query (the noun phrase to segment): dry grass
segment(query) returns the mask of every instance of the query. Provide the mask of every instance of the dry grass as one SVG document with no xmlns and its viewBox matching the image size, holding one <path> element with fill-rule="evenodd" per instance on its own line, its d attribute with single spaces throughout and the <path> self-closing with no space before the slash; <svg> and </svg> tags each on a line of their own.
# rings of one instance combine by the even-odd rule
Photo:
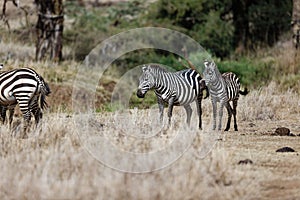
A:
<svg viewBox="0 0 300 200">
<path fill-rule="evenodd" d="M 278 126 L 286 126 L 294 133 L 300 133 L 298 106 L 299 106 L 299 96 L 291 92 L 279 93 L 274 90 L 275 85 L 271 85 L 258 91 L 253 91 L 246 97 L 241 97 L 238 109 L 240 131 L 225 133 L 223 141 L 218 141 L 213 149 L 209 152 L 211 146 L 215 141 L 214 134 L 209 132 L 210 122 L 210 101 L 204 100 L 204 131 L 196 131 L 197 118 L 193 117 L 191 129 L 185 129 L 184 122 L 185 116 L 183 108 L 175 107 L 171 128 L 149 138 L 141 134 L 151 130 L 144 121 L 137 120 L 151 119 L 159 113 L 154 112 L 149 114 L 149 110 L 141 111 L 137 110 L 125 111 L 122 121 L 122 115 L 111 113 L 98 114 L 94 121 L 90 121 L 88 125 L 95 132 L 79 132 L 79 134 L 105 138 L 118 148 L 128 151 L 146 153 L 169 144 L 175 139 L 178 134 L 183 134 L 185 130 L 189 133 L 197 133 L 191 147 L 177 160 L 170 165 L 148 173 L 124 173 L 108 167 L 93 157 L 97 157 L 86 150 L 85 141 L 77 135 L 79 129 L 75 125 L 76 116 L 68 116 L 63 113 L 46 113 L 43 120 L 42 131 L 31 131 L 29 138 L 24 140 L 12 135 L 5 126 L 1 126 L 0 145 L 0 161 L 1 165 L 0 194 L 0 199 L 100 199 L 263 199 L 295 199 L 300 198 L 300 177 L 299 148 L 300 142 L 298 137 L 269 136 Z M 284 146 L 289 146 L 295 149 L 297 153 L 275 153 L 276 149 Z M 113 160 L 117 163 L 119 158 L 113 153 L 106 152 L 105 158 Z M 239 160 L 251 159 L 254 164 L 238 165 Z M 144 166 L 152 163 L 157 164 L 163 160 L 163 156 L 161 159 L 145 162 Z M 146 138 L 136 143 L 131 136 L 138 136 Z M 134 160 L 127 160 L 123 156 L 123 165 L 127 162 L 129 167 Z M 198 158 L 202 151 L 204 159 Z"/>
<path fill-rule="evenodd" d="M 6 126 L 0 126 L 0 199 L 185 199 L 299 199 L 300 173 L 300 164 L 299 160 L 300 142 L 299 137 L 277 136 L 271 136 L 275 129 L 282 126 L 289 127 L 294 134 L 300 134 L 300 117 L 299 112 L 300 100 L 299 95 L 291 90 L 280 92 L 277 85 L 273 83 L 266 87 L 251 91 L 249 95 L 240 98 L 238 108 L 238 118 L 239 132 L 230 131 L 222 134 L 223 141 L 215 140 L 220 136 L 209 131 L 211 120 L 211 104 L 209 100 L 203 100 L 203 123 L 204 131 L 196 130 L 197 118 L 194 113 L 190 130 L 185 127 L 185 114 L 183 108 L 175 107 L 171 129 L 159 131 L 154 135 L 146 135 L 157 129 L 151 125 L 158 122 L 153 120 L 158 114 L 158 110 L 129 110 L 121 114 L 111 113 L 100 113 L 88 125 L 89 131 L 79 131 L 77 116 L 64 112 L 70 110 L 72 85 L 79 64 L 69 64 L 53 68 L 54 63 L 32 63 L 35 47 L 8 41 L 0 42 L 0 59 L 10 68 L 14 68 L 26 66 L 35 68 L 47 80 L 51 82 L 52 95 L 47 99 L 52 108 L 45 113 L 41 131 L 33 131 L 29 134 L 29 138 L 24 140 L 18 138 L 18 131 L 20 126 L 20 118 L 15 118 L 16 131 L 11 133 Z M 195 138 L 188 149 L 176 160 L 171 165 L 163 166 L 158 170 L 147 173 L 126 173 L 110 168 L 95 158 L 100 155 L 114 163 L 122 162 L 122 167 L 132 166 L 133 160 L 117 156 L 111 152 L 101 152 L 97 155 L 88 152 L 86 144 L 90 144 L 93 139 L 106 138 L 113 145 L 125 152 L 148 153 L 172 144 L 179 135 L 184 133 L 195 134 Z M 283 70 L 286 65 L 290 67 L 284 72 L 294 72 L 297 67 L 291 56 L 290 47 L 284 48 L 280 47 L 276 50 L 278 56 L 274 58 L 266 57 L 276 64 L 275 68 Z M 12 29 L 23 27 L 25 18 L 18 18 L 23 14 L 18 12 L 16 16 L 8 15 Z M 146 168 L 150 165 L 159 166 L 164 160 L 164 156 L 151 160 L 147 160 L 140 165 Z M 284 146 L 295 148 L 296 153 L 276 153 L 275 150 Z M 239 165 L 239 160 L 251 159 L 253 164 Z M 70 54 L 71 50 L 64 48 L 64 55 Z M 94 149 L 101 149 L 100 144 L 95 143 Z M 14 13 L 17 8 L 11 7 L 10 13 Z M 86 138 L 79 137 L 78 133 L 82 136 L 90 136 Z M 82 117 L 82 121 L 87 120 Z"/>
</svg>

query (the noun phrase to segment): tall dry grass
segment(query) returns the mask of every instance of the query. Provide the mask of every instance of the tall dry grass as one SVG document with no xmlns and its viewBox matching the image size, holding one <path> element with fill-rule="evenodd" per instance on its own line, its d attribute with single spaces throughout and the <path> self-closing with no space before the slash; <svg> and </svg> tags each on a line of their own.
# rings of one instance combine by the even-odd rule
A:
<svg viewBox="0 0 300 200">
<path fill-rule="evenodd" d="M 1 127 L 1 151 L 0 161 L 1 165 L 0 176 L 0 199 L 110 199 L 192 199 L 196 198 L 207 199 L 239 199 L 247 197 L 252 197 L 255 192 L 255 186 L 250 184 L 254 179 L 253 174 L 247 173 L 247 167 L 243 168 L 232 164 L 231 155 L 222 145 L 217 145 L 205 159 L 198 159 L 195 155 L 195 147 L 190 149 L 178 160 L 171 165 L 155 172 L 141 174 L 123 173 L 105 166 L 88 154 L 78 137 L 75 128 L 73 119 L 68 117 L 64 114 L 49 114 L 43 119 L 42 132 L 31 132 L 28 139 L 24 140 L 13 137 L 5 127 Z M 118 159 L 112 154 L 110 159 Z M 105 128 L 113 130 L 110 126 Z"/>
<path fill-rule="evenodd" d="M 204 132 L 197 131 L 197 118 L 194 112 L 190 130 L 197 132 L 196 137 L 191 147 L 180 158 L 170 165 L 156 171 L 138 174 L 121 172 L 108 167 L 96 159 L 88 152 L 77 134 L 78 130 L 75 125 L 74 116 L 69 116 L 64 113 L 46 113 L 42 125 L 42 131 L 33 131 L 29 134 L 29 138 L 24 140 L 17 137 L 17 133 L 12 135 L 6 126 L 1 126 L 0 145 L 0 161 L 1 165 L 0 176 L 0 199 L 72 199 L 76 198 L 93 199 L 208 199 L 248 199 L 261 197 L 261 191 L 257 189 L 257 183 L 273 175 L 266 170 L 262 173 L 256 170 L 255 166 L 241 166 L 237 164 L 236 155 L 227 147 L 226 140 L 218 143 L 209 151 L 204 159 L 199 159 L 198 154 L 201 146 L 211 138 L 209 133 L 211 113 L 211 107 L 209 99 L 203 101 Z M 97 137 L 106 137 L 115 145 L 119 146 L 127 151 L 136 151 L 145 152 L 167 144 L 175 138 L 174 133 L 184 131 L 185 115 L 183 108 L 175 107 L 171 129 L 160 135 L 152 137 L 152 145 L 148 146 L 144 142 L 136 143 L 131 141 L 129 133 L 139 135 L 139 127 L 133 126 L 142 124 L 142 122 L 132 122 L 136 120 L 143 120 L 148 117 L 158 115 L 158 111 L 148 114 L 149 110 L 127 112 L 126 120 L 121 120 L 122 116 L 111 113 L 98 114 L 91 126 L 99 126 Z M 250 121 L 263 121 L 283 119 L 290 113 L 298 115 L 299 97 L 296 93 L 289 91 L 282 93 L 276 90 L 276 85 L 272 83 L 268 86 L 259 90 L 251 91 L 248 96 L 239 98 L 238 119 L 241 127 Z M 110 159 L 118 159 L 113 153 L 105 155 Z M 147 131 L 147 127 L 142 127 Z"/>
<path fill-rule="evenodd" d="M 300 109 L 299 111 L 300 102 L 299 95 L 296 91 L 290 90 L 282 91 L 279 87 L 275 82 L 271 82 L 268 86 L 263 87 L 257 90 L 250 91 L 250 92 L 246 97 L 241 96 L 240 98 L 238 108 L 239 106 L 239 119 L 244 121 L 263 120 L 281 120 L 286 118 L 290 115 L 299 115 Z"/>
</svg>

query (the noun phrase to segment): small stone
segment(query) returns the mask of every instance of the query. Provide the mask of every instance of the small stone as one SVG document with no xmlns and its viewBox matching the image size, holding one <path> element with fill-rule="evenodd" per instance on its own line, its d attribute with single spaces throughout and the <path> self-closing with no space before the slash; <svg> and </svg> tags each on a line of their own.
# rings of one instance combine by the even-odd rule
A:
<svg viewBox="0 0 300 200">
<path fill-rule="evenodd" d="M 240 160 L 238 163 L 239 165 L 244 164 L 242 165 L 247 164 L 253 164 L 253 161 L 249 159 L 244 159 L 246 160 Z"/>
<path fill-rule="evenodd" d="M 277 149 L 276 152 L 295 152 L 295 150 L 290 147 L 282 147 L 284 148 Z"/>
<path fill-rule="evenodd" d="M 282 136 L 289 136 L 290 132 L 290 130 L 288 128 L 284 127 L 280 127 L 275 130 L 275 135 Z"/>
</svg>

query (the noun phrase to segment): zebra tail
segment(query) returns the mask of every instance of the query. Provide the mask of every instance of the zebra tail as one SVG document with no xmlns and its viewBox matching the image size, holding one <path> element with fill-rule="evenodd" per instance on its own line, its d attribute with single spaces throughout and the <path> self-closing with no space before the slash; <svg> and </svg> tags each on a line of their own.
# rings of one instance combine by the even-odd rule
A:
<svg viewBox="0 0 300 200">
<path fill-rule="evenodd" d="M 43 78 L 40 75 L 40 78 L 43 83 L 42 89 L 40 94 L 39 101 L 41 109 L 44 109 L 48 107 L 48 105 L 46 101 L 46 96 L 48 96 L 51 92 L 49 85 L 45 82 Z"/>
<path fill-rule="evenodd" d="M 48 105 L 46 101 L 46 95 L 41 93 L 40 96 L 39 100 L 40 102 L 39 103 L 42 110 L 46 109 L 47 107 L 48 109 Z"/>
<path fill-rule="evenodd" d="M 249 92 L 247 88 L 246 87 L 244 91 L 240 90 L 239 89 L 239 94 L 243 95 L 247 95 Z"/>
<path fill-rule="evenodd" d="M 51 92 L 49 85 L 42 79 L 43 82 L 45 87 L 43 87 L 42 92 L 44 95 L 48 96 Z"/>
</svg>

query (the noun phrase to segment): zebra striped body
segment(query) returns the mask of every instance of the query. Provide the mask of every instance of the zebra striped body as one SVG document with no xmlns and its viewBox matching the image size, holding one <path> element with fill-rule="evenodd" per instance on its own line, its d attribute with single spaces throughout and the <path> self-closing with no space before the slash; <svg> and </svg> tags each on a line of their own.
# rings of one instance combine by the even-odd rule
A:
<svg viewBox="0 0 300 200">
<path fill-rule="evenodd" d="M 189 69 L 176 72 L 169 72 L 159 66 L 154 64 L 152 64 L 143 67 L 143 73 L 140 78 L 139 86 L 137 92 L 137 96 L 143 99 L 148 90 L 155 89 L 155 92 L 159 106 L 160 114 L 160 120 L 163 121 L 163 115 L 164 103 L 168 103 L 168 108 L 169 126 L 171 121 L 173 106 L 184 106 L 187 114 L 187 122 L 189 125 L 192 113 L 192 109 L 190 105 L 193 101 L 196 101 L 198 114 L 199 118 L 199 129 L 203 128 L 202 127 L 202 123 L 201 116 L 202 115 L 201 104 L 203 94 L 203 90 L 206 89 L 205 83 L 200 84 L 201 76 L 194 70 Z"/>
<path fill-rule="evenodd" d="M 22 68 L 4 72 L 0 74 L 0 97 L 1 113 L 2 121 L 5 121 L 6 113 L 6 109 L 10 110 L 9 124 L 11 124 L 14 107 L 18 104 L 23 115 L 24 121 L 24 134 L 25 134 L 31 118 L 31 113 L 34 115 L 36 123 L 38 123 L 42 116 L 41 110 L 46 106 L 45 97 L 50 93 L 50 89 L 48 85 L 39 74 L 36 73 L 33 69 L 27 68 Z"/>
<path fill-rule="evenodd" d="M 222 123 L 223 111 L 224 105 L 228 112 L 228 119 L 225 131 L 229 131 L 231 119 L 233 113 L 234 119 L 234 127 L 235 131 L 238 131 L 236 120 L 236 113 L 237 103 L 239 98 L 239 94 L 245 95 L 248 93 L 247 88 L 244 92 L 240 90 L 240 83 L 239 79 L 235 74 L 231 72 L 227 72 L 221 75 L 214 62 L 205 61 L 204 63 L 205 67 L 204 74 L 205 81 L 211 96 L 212 103 L 213 109 L 213 125 L 212 129 L 214 130 L 216 129 L 217 107 L 217 102 L 221 103 L 220 104 L 219 113 L 219 121 L 218 130 L 221 130 Z M 234 106 L 232 108 L 229 102 L 232 101 Z"/>
</svg>

